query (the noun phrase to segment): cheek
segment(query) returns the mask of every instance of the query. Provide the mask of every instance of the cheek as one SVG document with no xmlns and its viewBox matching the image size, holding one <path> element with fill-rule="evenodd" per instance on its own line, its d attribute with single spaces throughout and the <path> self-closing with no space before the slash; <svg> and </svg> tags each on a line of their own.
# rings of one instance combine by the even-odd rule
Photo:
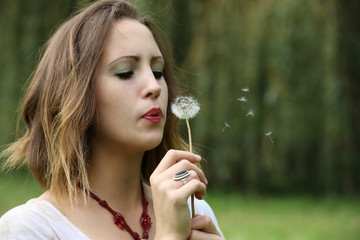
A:
<svg viewBox="0 0 360 240">
<path fill-rule="evenodd" d="M 126 103 L 126 100 L 124 95 L 126 95 L 128 91 L 124 90 L 124 86 L 118 80 L 111 77 L 107 76 L 102 78 L 97 79 L 97 81 L 95 87 L 95 94 L 97 102 L 97 106 L 101 108 L 110 108 L 119 104 Z"/>
<path fill-rule="evenodd" d="M 168 89 L 166 86 L 162 91 L 160 98 L 161 98 L 160 103 L 167 112 L 168 109 L 168 105 L 169 101 L 168 96 Z M 167 114 L 168 113 L 164 114 L 167 115 Z"/>
<path fill-rule="evenodd" d="M 128 105 L 124 101 L 124 93 L 119 91 L 119 87 L 115 84 L 111 84 L 110 85 L 111 81 L 104 81 L 100 83 L 102 84 L 97 84 L 95 90 L 96 104 L 96 108 L 98 119 L 101 123 L 112 123 L 113 119 L 118 119 L 121 115 L 122 117 L 121 110 Z"/>
<path fill-rule="evenodd" d="M 166 103 L 165 103 L 167 107 L 168 99 L 168 88 L 166 83 L 164 80 L 164 83 L 162 87 L 162 98 L 165 99 L 166 99 Z"/>
</svg>

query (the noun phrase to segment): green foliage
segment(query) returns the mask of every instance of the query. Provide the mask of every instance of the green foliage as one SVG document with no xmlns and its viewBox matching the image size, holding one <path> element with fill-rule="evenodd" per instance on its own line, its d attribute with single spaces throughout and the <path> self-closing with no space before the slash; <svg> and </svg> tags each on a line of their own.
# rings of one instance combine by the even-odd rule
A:
<svg viewBox="0 0 360 240">
<path fill-rule="evenodd" d="M 21 91 L 25 83 L 34 69 L 38 58 L 38 51 L 51 35 L 53 29 L 58 25 L 74 10 L 72 1 L 44 1 L 40 0 L 28 1 L 15 0 L 13 1 L 1 1 L 0 6 L 0 49 L 1 53 L 0 64 L 0 102 L 2 103 L 0 109 L 0 145 L 8 143 L 14 140 L 17 117 L 21 95 Z"/>
<path fill-rule="evenodd" d="M 7 174 L 0 174 L 0 216 L 10 209 L 14 207 L 27 202 L 30 198 L 34 198 L 39 196 L 42 192 L 40 186 L 30 174 L 30 173 L 24 171 L 15 173 Z"/>
</svg>

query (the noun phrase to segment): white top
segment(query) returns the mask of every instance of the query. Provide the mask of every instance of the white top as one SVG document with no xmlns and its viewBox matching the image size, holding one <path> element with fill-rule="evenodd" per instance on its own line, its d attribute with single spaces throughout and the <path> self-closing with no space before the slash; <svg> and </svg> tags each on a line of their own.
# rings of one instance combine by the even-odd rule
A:
<svg viewBox="0 0 360 240">
<path fill-rule="evenodd" d="M 80 230 L 54 206 L 50 202 L 37 198 L 29 200 L 26 204 L 21 205 L 10 210 L 0 218 L 0 240 L 10 239 L 13 240 L 21 239 L 32 240 L 68 240 L 72 239 L 81 240 L 91 240 Z M 215 216 L 210 206 L 203 200 L 199 200 L 195 199 L 196 214 L 206 215 L 210 216 L 220 233 L 221 232 Z"/>
</svg>

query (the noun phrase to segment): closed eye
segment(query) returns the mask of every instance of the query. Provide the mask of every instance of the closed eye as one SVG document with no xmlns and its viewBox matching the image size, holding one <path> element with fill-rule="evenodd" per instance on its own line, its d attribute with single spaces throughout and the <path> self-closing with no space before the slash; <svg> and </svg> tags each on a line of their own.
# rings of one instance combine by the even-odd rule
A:
<svg viewBox="0 0 360 240">
<path fill-rule="evenodd" d="M 118 78 L 123 79 L 129 79 L 133 76 L 134 72 L 132 71 L 127 71 L 125 72 L 120 72 L 115 74 Z"/>
<path fill-rule="evenodd" d="M 153 71 L 153 73 L 154 77 L 158 80 L 162 78 L 163 76 L 163 72 L 161 71 Z"/>
</svg>

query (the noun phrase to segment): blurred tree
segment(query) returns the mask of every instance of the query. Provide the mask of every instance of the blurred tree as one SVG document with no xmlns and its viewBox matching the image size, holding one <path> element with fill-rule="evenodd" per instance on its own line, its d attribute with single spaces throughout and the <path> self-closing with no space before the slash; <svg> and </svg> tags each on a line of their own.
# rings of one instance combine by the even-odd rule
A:
<svg viewBox="0 0 360 240">
<path fill-rule="evenodd" d="M 201 114 L 195 120 L 194 139 L 204 146 L 204 156 L 209 160 L 204 166 L 214 185 L 223 187 L 240 188 L 250 192 L 276 192 L 345 193 L 360 192 L 355 187 L 359 180 L 358 152 L 353 148 L 359 143 L 355 138 L 351 144 L 348 136 L 360 136 L 353 130 L 359 118 L 350 116 L 347 108 L 352 105 L 344 94 L 345 83 L 340 79 L 337 55 L 339 26 L 339 21 L 334 1 L 294 1 L 276 0 L 268 1 L 199 1 L 188 3 L 195 14 L 190 15 L 186 22 L 192 24 L 192 34 L 188 53 L 182 67 L 193 74 L 188 74 L 190 91 L 198 97 L 202 106 Z M 275 142 L 273 145 L 265 135 L 267 131 L 272 131 Z M 360 53 L 350 50 L 348 44 L 343 44 L 347 51 L 358 58 Z M 242 95 L 248 99 L 247 103 L 236 101 Z M 231 127 L 222 132 L 224 122 L 230 123 Z M 350 82 L 348 85 L 354 94 L 358 92 L 351 87 L 357 85 Z M 251 92 L 242 92 L 243 87 L 249 87 Z M 256 112 L 254 116 L 247 113 L 252 109 Z"/>
<path fill-rule="evenodd" d="M 4 144 L 14 140 L 14 133 L 16 122 L 16 112 L 22 87 L 33 70 L 37 60 L 37 53 L 41 46 L 46 42 L 55 26 L 59 24 L 71 13 L 78 7 L 78 1 L 74 0 L 52 1 L 40 0 L 28 1 L 15 0 L 11 1 L 1 1 L 0 6 L 0 49 L 1 53 L 0 64 L 0 101 L 2 104 L 0 110 L 1 121 L 0 128 L 0 145 Z"/>
<path fill-rule="evenodd" d="M 346 1 L 337 0 L 338 18 L 339 23 L 338 26 L 339 36 L 338 53 L 338 60 L 340 72 L 340 78 L 344 83 L 344 92 L 347 104 L 347 109 L 349 116 L 349 125 L 347 131 L 347 143 L 344 150 L 348 152 L 348 156 L 344 159 L 342 176 L 342 188 L 347 192 L 354 193 L 359 191 L 360 184 L 359 171 L 353 171 L 360 168 L 360 148 L 359 150 L 360 142 L 360 75 L 360 20 L 358 12 L 360 8 L 360 2 L 355 0 L 344 0 Z"/>
</svg>

